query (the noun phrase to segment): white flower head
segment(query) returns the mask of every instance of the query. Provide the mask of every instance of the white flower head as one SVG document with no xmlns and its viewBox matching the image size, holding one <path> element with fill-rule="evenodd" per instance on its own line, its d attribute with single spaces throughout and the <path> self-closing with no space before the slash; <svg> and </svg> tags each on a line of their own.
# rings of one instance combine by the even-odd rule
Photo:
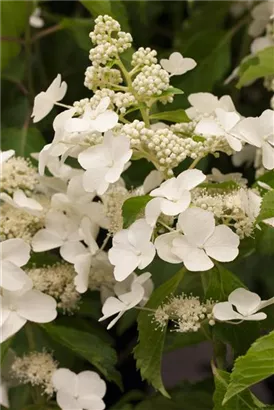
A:
<svg viewBox="0 0 274 410">
<path fill-rule="evenodd" d="M 105 405 L 103 399 L 106 392 L 106 384 L 95 371 L 84 371 L 78 374 L 78 375 L 66 368 L 60 368 L 53 373 L 52 380 L 53 386 L 57 392 L 56 399 L 58 404 L 62 410 L 82 410 L 86 409 L 91 410 L 105 410 Z"/>
<path fill-rule="evenodd" d="M 45 92 L 44 91 L 40 93 L 35 97 L 33 111 L 31 116 L 34 123 L 38 122 L 44 118 L 52 109 L 55 103 L 63 99 L 66 93 L 67 89 L 67 83 L 61 80 L 61 76 L 59 73 Z"/>
<path fill-rule="evenodd" d="M 13 194 L 13 198 L 7 194 L 5 193 L 0 193 L 0 200 L 2 200 L 12 206 L 26 211 L 26 212 L 36 215 L 40 213 L 43 209 L 42 205 L 39 202 L 32 198 L 27 197 L 23 191 L 21 190 L 16 190 Z"/>
<path fill-rule="evenodd" d="M 114 136 L 109 130 L 104 136 L 103 143 L 89 148 L 79 154 L 78 159 L 79 162 L 82 167 L 87 170 L 83 177 L 83 184 L 85 191 L 92 192 L 96 191 L 98 195 L 104 194 L 108 188 L 110 184 L 118 181 L 123 171 L 125 166 L 131 157 L 132 151 L 130 148 L 130 140 L 125 136 Z"/>
<path fill-rule="evenodd" d="M 162 59 L 161 58 L 160 63 L 164 70 L 165 70 L 170 73 L 170 76 L 177 75 L 181 75 L 195 68 L 197 64 L 192 58 L 184 58 L 181 53 L 177 52 L 173 52 L 170 56 L 169 59 Z"/>
<path fill-rule="evenodd" d="M 186 110 L 186 112 L 189 118 L 194 119 L 197 115 L 204 114 L 209 115 L 214 114 L 216 109 L 220 108 L 228 112 L 232 112 L 236 111 L 235 107 L 232 100 L 230 96 L 226 95 L 219 98 L 210 93 L 204 92 L 200 92 L 198 93 L 194 93 L 189 95 L 188 100 L 192 106 Z"/>
<path fill-rule="evenodd" d="M 193 207 L 188 209 L 179 216 L 177 225 L 177 229 L 185 234 L 183 235 L 178 232 L 174 232 L 164 235 L 155 241 L 155 245 L 159 256 L 163 259 L 171 263 L 178 263 L 183 262 L 186 268 L 190 271 L 205 271 L 211 269 L 214 265 L 212 258 L 218 261 L 225 262 L 234 260 L 238 254 L 239 238 L 230 228 L 224 225 L 215 226 L 214 213 Z"/>
<path fill-rule="evenodd" d="M 62 212 L 53 210 L 50 210 L 47 214 L 45 220 L 45 227 L 37 232 L 34 236 L 32 240 L 32 247 L 35 252 L 42 252 L 60 247 L 62 248 L 67 242 L 73 242 L 81 240 L 81 235 L 79 229 L 78 221 L 66 215 Z"/>
<path fill-rule="evenodd" d="M 110 98 L 104 96 L 94 111 L 88 103 L 87 104 L 81 117 L 69 119 L 65 124 L 65 130 L 69 132 L 92 132 L 96 131 L 101 132 L 105 132 L 111 129 L 117 125 L 119 117 L 114 111 L 108 109 L 110 102 Z"/>
<path fill-rule="evenodd" d="M 5 241 L 1 242 L 1 271 L 1 287 L 9 291 L 17 291 L 23 288 L 26 283 L 31 281 L 24 271 L 20 268 L 27 263 L 30 257 L 30 247 L 24 240 L 17 238 L 14 239 L 9 239 Z"/>
<path fill-rule="evenodd" d="M 260 117 L 254 117 L 256 118 L 249 117 L 244 119 L 237 124 L 233 131 L 234 135 L 236 135 L 244 141 L 258 148 L 262 148 L 262 160 L 263 166 L 267 169 L 271 171 L 274 167 L 274 111 L 269 109 L 263 112 Z"/>
<path fill-rule="evenodd" d="M 242 208 L 247 216 L 252 220 L 250 221 L 255 221 L 255 220 L 259 214 L 262 200 L 262 198 L 250 189 L 246 190 L 242 188 L 239 190 L 239 194 L 241 202 Z"/>
<path fill-rule="evenodd" d="M 114 314 L 118 314 L 108 325 L 107 329 L 110 329 L 122 316 L 126 311 L 138 305 L 143 305 L 148 299 L 152 290 L 151 286 L 148 282 L 151 276 L 150 272 L 147 272 L 139 276 L 136 275 L 128 277 L 125 281 L 118 283 L 114 286 L 114 291 L 117 297 L 110 296 L 105 302 L 102 308 L 103 315 L 98 321 L 102 321 L 114 315 Z M 146 289 L 146 282 L 149 285 Z"/>
<path fill-rule="evenodd" d="M 4 289 L 1 296 L 2 312 L 0 328 L 1 342 L 3 342 L 16 333 L 24 326 L 27 321 L 30 321 L 38 323 L 47 323 L 53 321 L 57 315 L 56 305 L 57 306 L 56 302 L 54 298 L 37 290 L 32 290 L 32 281 L 27 281 L 24 286 L 20 291 L 14 291 L 12 292 Z"/>
<path fill-rule="evenodd" d="M 11 150 L 4 151 L 0 151 L 0 165 L 1 165 L 12 157 L 14 156 L 15 152 L 14 150 L 10 149 Z"/>
<path fill-rule="evenodd" d="M 249 27 L 248 31 L 249 35 L 253 37 L 257 37 L 261 34 L 262 34 L 270 20 L 272 15 L 274 14 L 274 5 L 273 0 L 268 0 L 270 1 L 265 1 L 260 3 L 254 7 L 251 14 L 252 14 L 253 20 Z"/>
<path fill-rule="evenodd" d="M 150 195 L 157 198 L 152 199 L 146 206 L 145 211 L 146 220 L 149 225 L 153 227 L 156 223 L 159 216 L 162 213 L 166 215 L 173 216 L 177 215 L 187 209 L 191 201 L 191 195 L 190 191 L 204 181 L 205 181 L 206 177 L 200 170 L 192 169 L 194 170 L 187 170 L 183 172 L 176 178 L 174 177 L 162 183 L 160 187 L 150 192 Z"/>
<path fill-rule="evenodd" d="M 260 310 L 274 303 L 274 297 L 266 301 L 262 301 L 259 295 L 243 288 L 238 288 L 231 293 L 228 298 L 228 302 L 221 302 L 216 304 L 213 308 L 213 314 L 215 318 L 220 321 L 226 321 L 237 320 L 244 321 L 255 321 L 262 320 L 266 319 L 267 315 L 263 312 L 257 312 Z"/>
<path fill-rule="evenodd" d="M 109 251 L 109 259 L 111 264 L 115 266 L 114 271 L 114 276 L 117 281 L 122 281 L 128 277 L 136 268 L 143 269 L 151 263 L 155 255 L 155 250 L 154 246 L 150 240 L 152 233 L 152 229 L 144 219 L 139 219 L 132 224 L 128 229 L 124 229 L 113 236 L 113 246 Z"/>
<path fill-rule="evenodd" d="M 41 18 L 41 8 L 37 7 L 30 16 L 29 18 L 29 22 L 30 26 L 34 27 L 35 28 L 42 28 L 44 25 L 45 24 L 43 18 Z"/>
<path fill-rule="evenodd" d="M 238 133 L 236 136 L 233 132 L 233 129 L 240 120 L 240 115 L 235 112 L 228 112 L 220 108 L 215 109 L 216 119 L 202 119 L 197 125 L 194 132 L 202 135 L 206 137 L 215 136 L 224 137 L 231 148 L 236 151 L 241 151 L 242 145 Z"/>
</svg>

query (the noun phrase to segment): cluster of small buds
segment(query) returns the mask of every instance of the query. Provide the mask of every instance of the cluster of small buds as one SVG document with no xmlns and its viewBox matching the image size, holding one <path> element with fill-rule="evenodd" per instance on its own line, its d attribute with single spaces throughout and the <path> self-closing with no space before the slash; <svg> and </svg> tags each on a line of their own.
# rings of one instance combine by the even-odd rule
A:
<svg viewBox="0 0 274 410">
<path fill-rule="evenodd" d="M 121 74 L 119 70 L 107 67 L 98 67 L 96 68 L 92 66 L 90 66 L 86 69 L 85 76 L 84 85 L 89 89 L 94 91 L 98 88 L 105 88 L 109 83 L 110 87 L 112 85 L 117 85 L 123 82 L 123 80 Z"/>
<path fill-rule="evenodd" d="M 147 100 L 154 96 L 161 96 L 162 92 L 168 89 L 170 85 L 169 84 L 169 76 L 168 72 L 163 69 L 159 64 L 153 64 L 150 66 L 144 66 L 139 74 L 135 78 L 132 85 L 138 96 L 141 100 Z"/>
<path fill-rule="evenodd" d="M 133 67 L 147 65 L 145 66 L 149 66 L 153 64 L 157 64 L 157 60 L 156 55 L 157 57 L 157 51 L 152 49 L 148 47 L 146 48 L 140 47 L 132 56 L 131 64 Z"/>
<path fill-rule="evenodd" d="M 99 45 L 94 48 L 91 49 L 89 53 L 89 58 L 92 63 L 94 68 L 98 68 L 101 65 L 106 65 L 110 60 L 114 59 L 117 54 L 117 49 L 115 45 L 113 45 L 109 42 L 105 42 L 105 43 Z"/>
<path fill-rule="evenodd" d="M 30 194 L 36 187 L 39 181 L 38 173 L 36 168 L 32 166 L 31 161 L 27 159 L 20 157 L 12 157 L 7 161 L 3 163 L 0 175 L 0 184 L 1 190 L 7 192 L 8 194 L 12 194 L 19 189 L 23 190 L 26 194 Z"/>
<path fill-rule="evenodd" d="M 72 313 L 79 308 L 80 294 L 75 290 L 74 279 L 76 275 L 73 265 L 66 263 L 59 263 L 59 262 L 53 265 L 45 266 L 38 268 L 35 267 L 28 270 L 28 274 L 32 279 L 34 288 L 55 298 L 57 302 L 57 306 L 65 313 Z"/>
<path fill-rule="evenodd" d="M 195 206 L 214 213 L 216 218 L 223 223 L 233 226 L 236 232 L 241 239 L 252 235 L 254 228 L 254 220 L 245 213 L 238 190 L 234 190 L 229 192 L 219 192 L 212 189 L 209 190 L 204 188 L 195 188 L 192 192 L 192 204 Z"/>
<path fill-rule="evenodd" d="M 116 92 L 113 98 L 113 102 L 118 109 L 121 113 L 121 114 L 125 114 L 127 109 L 128 108 L 138 104 L 137 100 L 136 99 L 132 93 L 128 92 L 123 93 L 121 92 Z"/>
<path fill-rule="evenodd" d="M 211 326 L 215 324 L 212 312 L 213 307 L 216 302 L 215 302 L 210 299 L 203 302 L 199 301 L 199 297 L 189 296 L 183 293 L 182 295 L 175 296 L 171 298 L 165 303 L 158 307 L 154 314 L 153 321 L 156 322 L 157 326 L 163 329 L 167 325 L 170 319 L 175 325 L 175 330 L 180 333 L 197 332 L 200 328 L 203 321 L 207 320 Z"/>
<path fill-rule="evenodd" d="M 112 32 L 119 32 L 121 29 L 119 22 L 115 20 L 111 17 L 107 15 L 99 15 L 95 20 L 95 25 L 93 30 L 89 35 L 94 45 L 98 45 L 103 43 L 106 42 L 111 35 Z"/>
<path fill-rule="evenodd" d="M 54 372 L 57 368 L 58 364 L 53 358 L 51 354 L 44 351 L 40 352 L 35 351 L 20 357 L 15 358 L 11 367 L 11 376 L 16 379 L 23 384 L 27 384 L 29 383 L 33 386 L 39 386 L 41 389 L 43 394 L 50 396 L 54 395 L 54 388 L 52 382 L 52 376 Z"/>
<path fill-rule="evenodd" d="M 9 239 L 16 238 L 20 238 L 29 243 L 36 232 L 43 228 L 44 224 L 44 218 L 45 214 L 37 216 L 30 214 L 25 211 L 21 209 L 15 208 L 7 203 L 1 204 L 0 227 L 0 240 L 3 241 Z"/>
<path fill-rule="evenodd" d="M 132 196 L 130 192 L 123 186 L 117 184 L 113 184 L 103 196 L 104 210 L 105 214 L 109 221 L 109 229 L 110 233 L 114 234 L 118 232 L 123 228 L 123 224 L 122 207 L 124 202 Z"/>
</svg>

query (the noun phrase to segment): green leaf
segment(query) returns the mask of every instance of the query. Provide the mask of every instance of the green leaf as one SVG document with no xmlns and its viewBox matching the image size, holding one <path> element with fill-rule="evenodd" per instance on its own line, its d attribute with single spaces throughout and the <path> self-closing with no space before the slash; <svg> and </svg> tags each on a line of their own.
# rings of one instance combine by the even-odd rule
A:
<svg viewBox="0 0 274 410">
<path fill-rule="evenodd" d="M 206 299 L 212 298 L 213 300 L 220 301 L 226 301 L 230 293 L 234 290 L 240 287 L 246 287 L 241 281 L 238 277 L 218 263 L 215 267 L 205 272 L 202 272 L 202 281 L 204 289 Z"/>
<path fill-rule="evenodd" d="M 137 369 L 140 369 L 141 375 L 143 380 L 147 380 L 155 389 L 160 391 L 164 396 L 169 397 L 169 396 L 163 384 L 161 373 L 161 362 L 167 328 L 160 329 L 153 325 L 151 314 L 146 311 L 142 311 L 138 317 L 139 342 L 134 351 L 134 356 L 136 360 Z M 182 280 L 186 269 L 181 269 L 168 281 L 164 283 L 154 291 L 146 306 L 148 309 L 156 309 L 170 294 L 174 293 Z"/>
<path fill-rule="evenodd" d="M 185 122 L 189 122 L 190 120 L 187 115 L 185 111 L 186 110 L 181 109 L 177 109 L 179 110 L 169 111 L 157 113 L 150 115 L 150 119 L 153 120 L 164 120 L 166 121 L 180 123 Z"/>
<path fill-rule="evenodd" d="M 11 387 L 9 390 L 9 394 L 10 404 L 9 409 L 12 410 L 22 410 L 26 406 L 32 402 L 31 399 L 31 391 L 32 387 L 28 384 L 26 385 L 20 385 L 16 387 Z"/>
<path fill-rule="evenodd" d="M 260 230 L 256 230 L 256 236 L 255 240 L 256 246 L 256 250 L 259 254 L 264 255 L 273 255 L 274 253 L 274 245 L 273 247 L 274 241 L 274 228 L 263 223 Z"/>
<path fill-rule="evenodd" d="M 89 37 L 89 34 L 93 28 L 94 23 L 93 23 L 92 19 L 75 18 L 71 18 L 65 17 L 60 23 L 61 26 L 66 29 L 70 31 L 74 37 L 78 46 L 82 49 L 86 51 L 88 51 L 91 49 L 92 45 L 91 41 Z"/>
<path fill-rule="evenodd" d="M 198 344 L 206 340 L 205 334 L 203 332 L 199 331 L 197 332 L 189 333 L 185 333 L 169 332 L 166 337 L 164 351 L 168 352 L 183 348 L 191 345 Z"/>
<path fill-rule="evenodd" d="M 161 95 L 160 96 L 156 95 L 152 95 L 157 99 L 162 99 L 160 98 L 165 97 L 171 95 L 180 95 L 184 94 L 184 91 L 178 88 L 172 87 L 168 88 L 167 90 L 163 91 Z"/>
<path fill-rule="evenodd" d="M 274 374 L 274 330 L 271 333 L 256 340 L 244 356 L 239 357 L 235 362 L 230 378 L 230 382 L 224 398 L 224 403 L 233 398 L 233 397 L 249 387 Z"/>
<path fill-rule="evenodd" d="M 259 223 L 265 219 L 269 218 L 274 217 L 274 190 L 267 192 L 263 197 L 260 212 L 257 218 L 256 223 Z"/>
<path fill-rule="evenodd" d="M 253 186 L 259 189 L 263 189 L 265 188 L 261 188 L 257 181 L 259 181 L 263 182 L 268 185 L 272 188 L 274 189 L 274 170 L 267 172 L 258 178 L 256 182 L 255 182 Z"/>
<path fill-rule="evenodd" d="M 82 358 L 88 361 L 100 371 L 109 381 L 113 381 L 121 388 L 122 383 L 120 373 L 114 368 L 117 361 L 117 356 L 115 350 L 110 345 L 100 338 L 95 335 L 77 329 L 61 326 L 57 326 L 54 324 L 43 324 L 42 327 L 49 335 L 54 340 L 67 347 L 77 355 Z"/>
<path fill-rule="evenodd" d="M 12 41 L 8 41 L 8 38 L 15 38 L 19 40 L 21 35 L 24 31 L 25 27 L 29 24 L 28 19 L 33 7 L 32 2 L 24 1 L 25 2 L 12 1 L 4 1 L 0 3 L 1 11 L 1 38 L 2 36 L 1 45 L 1 70 L 8 65 L 9 61 L 19 53 L 21 49 L 21 45 L 20 42 Z"/>
<path fill-rule="evenodd" d="M 130 226 L 137 218 L 140 214 L 142 212 L 143 212 L 146 205 L 152 198 L 148 195 L 143 195 L 145 196 L 139 196 L 127 199 L 124 203 L 122 209 L 123 218 L 124 222 L 124 228 L 126 228 Z"/>
<path fill-rule="evenodd" d="M 237 84 L 237 87 L 240 88 L 243 86 L 260 78 L 273 75 L 274 73 L 274 46 L 265 49 L 259 52 L 253 57 L 247 59 L 247 60 L 243 61 L 241 65 L 239 70 L 239 74 L 240 78 Z"/>
<path fill-rule="evenodd" d="M 120 23 L 122 31 L 130 31 L 126 7 L 122 1 L 118 0 L 113 1 L 109 0 L 79 0 L 89 11 L 93 17 L 97 17 L 99 15 L 108 15 L 114 18 Z"/>
<path fill-rule="evenodd" d="M 252 393 L 249 391 L 244 392 L 238 395 L 232 400 L 227 404 L 223 405 L 223 401 L 229 381 L 230 375 L 228 372 L 218 369 L 213 365 L 213 370 L 215 385 L 215 390 L 213 398 L 214 406 L 213 410 L 255 410 L 260 407 L 255 406 Z"/>
<path fill-rule="evenodd" d="M 29 157 L 31 153 L 35 152 L 39 152 L 45 145 L 45 141 L 40 131 L 36 128 L 33 127 L 26 130 L 25 129 L 9 128 L 5 128 L 1 130 L 2 138 L 2 150 L 15 149 L 16 155 L 25 157 Z"/>
<path fill-rule="evenodd" d="M 10 346 L 13 340 L 13 339 L 11 336 L 10 338 L 5 341 L 6 342 L 1 343 L 1 350 L 0 355 L 1 353 L 1 364 L 3 364 L 3 362 Z"/>
<path fill-rule="evenodd" d="M 186 382 L 181 384 L 177 387 L 169 391 L 171 398 L 169 399 L 159 395 L 155 395 L 147 399 L 136 406 L 134 410 L 204 410 L 212 410 L 213 403 L 212 402 L 212 385 L 211 380 L 207 380 L 193 384 Z"/>
</svg>

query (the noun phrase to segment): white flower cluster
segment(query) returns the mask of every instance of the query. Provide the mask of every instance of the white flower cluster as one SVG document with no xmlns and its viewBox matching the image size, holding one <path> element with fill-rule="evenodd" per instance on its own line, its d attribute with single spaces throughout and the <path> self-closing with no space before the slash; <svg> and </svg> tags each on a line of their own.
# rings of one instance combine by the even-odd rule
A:
<svg viewBox="0 0 274 410">
<path fill-rule="evenodd" d="M 132 84 L 133 87 L 139 97 L 140 101 L 149 99 L 153 96 L 160 96 L 163 92 L 169 88 L 169 76 L 167 72 L 158 64 L 153 64 L 151 65 L 146 65 L 142 68 L 141 72 L 137 75 Z"/>
<path fill-rule="evenodd" d="M 57 368 L 58 364 L 53 358 L 51 354 L 44 351 L 42 352 L 34 351 L 21 357 L 16 357 L 13 362 L 11 368 L 11 376 L 16 379 L 23 384 L 27 384 L 29 383 L 33 386 L 40 386 L 42 394 L 45 394 L 49 396 L 52 396 L 54 392 L 54 388 L 52 382 L 52 377 Z"/>
<path fill-rule="evenodd" d="M 200 297 L 188 296 L 183 293 L 182 295 L 174 296 L 157 308 L 154 314 L 153 319 L 157 326 L 164 329 L 170 320 L 175 324 L 175 331 L 181 333 L 194 332 L 198 332 L 203 322 L 207 321 L 212 327 L 215 323 L 212 311 L 215 302 L 210 299 L 202 303 L 199 298 Z"/>
<path fill-rule="evenodd" d="M 147 66 L 154 65 L 152 64 L 157 64 L 157 60 L 156 55 L 157 57 L 157 51 L 152 49 L 148 47 L 146 48 L 140 47 L 132 56 L 131 64 L 133 67 L 146 65 Z"/>
<path fill-rule="evenodd" d="M 116 69 L 107 67 L 100 67 L 102 66 L 96 67 L 91 66 L 86 69 L 84 85 L 89 89 L 94 91 L 98 88 L 103 88 L 107 86 L 115 86 L 121 84 L 123 81 L 120 71 Z"/>
<path fill-rule="evenodd" d="M 72 265 L 68 263 L 60 263 L 60 262 L 53 265 L 44 266 L 39 268 L 32 268 L 27 270 L 28 275 L 32 280 L 34 288 L 53 297 L 57 302 L 57 307 L 65 313 L 71 313 L 79 308 L 80 295 L 75 288 L 74 280 L 76 273 Z"/>
</svg>

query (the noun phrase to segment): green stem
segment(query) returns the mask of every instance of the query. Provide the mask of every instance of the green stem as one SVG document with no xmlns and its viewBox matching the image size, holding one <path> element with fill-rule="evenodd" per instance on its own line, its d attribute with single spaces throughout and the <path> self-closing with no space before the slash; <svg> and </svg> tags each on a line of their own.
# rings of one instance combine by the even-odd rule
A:
<svg viewBox="0 0 274 410">
<path fill-rule="evenodd" d="M 25 332 L 27 339 L 29 347 L 31 351 L 35 350 L 35 341 L 31 327 L 31 324 L 28 322 L 25 326 Z"/>
<path fill-rule="evenodd" d="M 202 158 L 203 157 L 199 157 L 195 159 L 191 164 L 188 169 L 192 169 L 196 167 L 196 166 L 200 161 Z"/>
</svg>

